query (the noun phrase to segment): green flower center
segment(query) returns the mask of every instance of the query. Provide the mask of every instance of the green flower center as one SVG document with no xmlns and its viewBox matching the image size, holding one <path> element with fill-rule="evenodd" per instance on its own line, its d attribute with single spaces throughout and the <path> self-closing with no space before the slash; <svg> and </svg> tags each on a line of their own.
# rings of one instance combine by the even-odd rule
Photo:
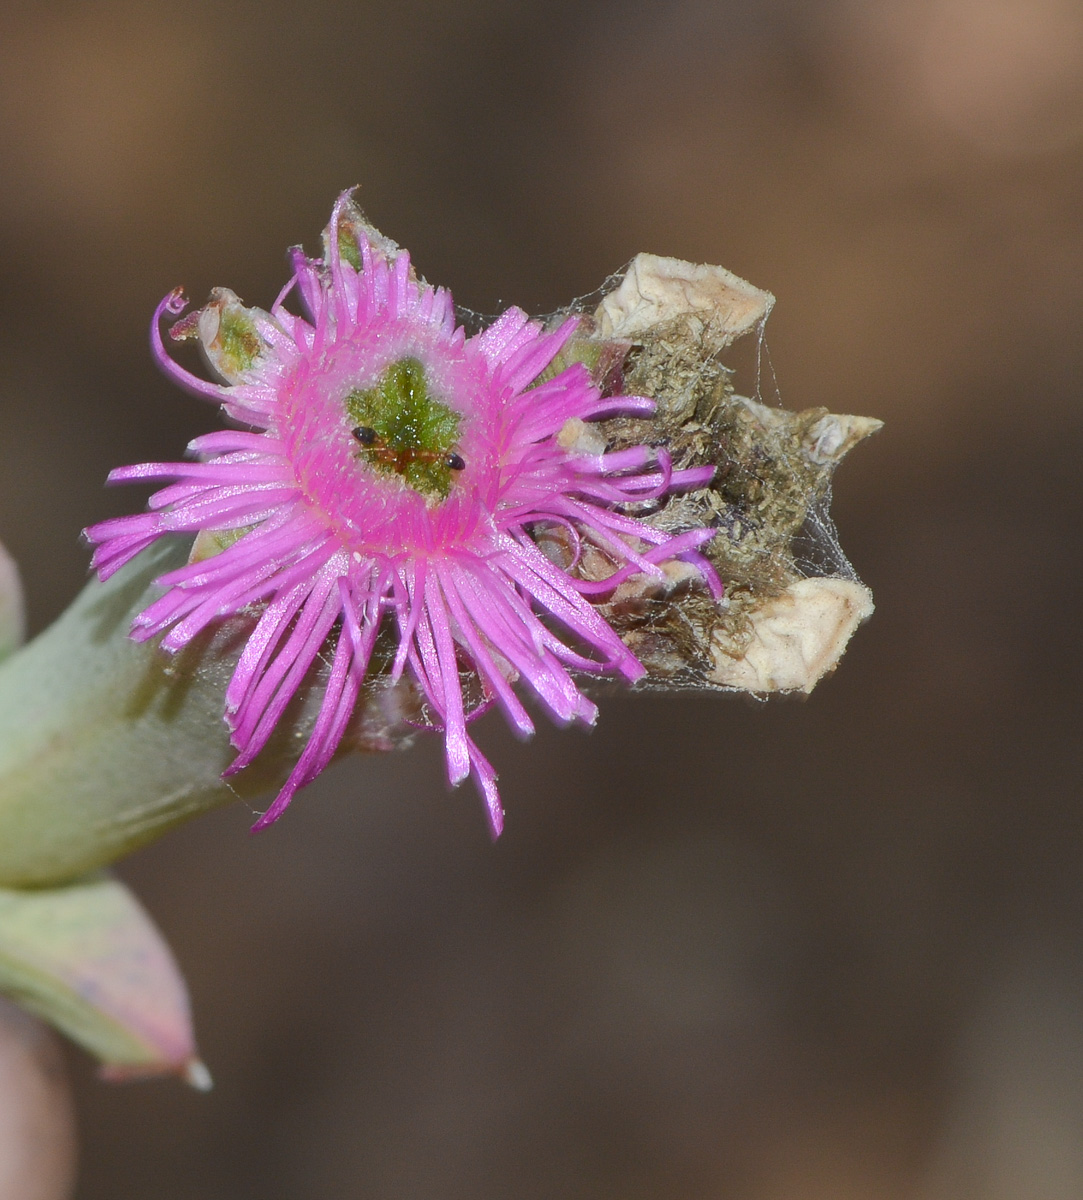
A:
<svg viewBox="0 0 1083 1200">
<path fill-rule="evenodd" d="M 407 357 L 390 364 L 373 387 L 349 391 L 345 399 L 346 414 L 361 457 L 369 465 L 380 472 L 399 475 L 409 487 L 429 497 L 444 499 L 449 495 L 453 479 L 466 466 L 455 447 L 459 434 L 460 415 L 431 394 L 423 365 L 417 358 Z"/>
</svg>

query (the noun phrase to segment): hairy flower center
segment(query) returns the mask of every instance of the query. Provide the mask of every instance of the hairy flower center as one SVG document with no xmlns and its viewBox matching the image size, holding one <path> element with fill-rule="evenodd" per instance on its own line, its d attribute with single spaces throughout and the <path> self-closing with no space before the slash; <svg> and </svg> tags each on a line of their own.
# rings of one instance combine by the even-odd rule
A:
<svg viewBox="0 0 1083 1200">
<path fill-rule="evenodd" d="M 423 365 L 416 357 L 406 357 L 390 364 L 375 385 L 366 389 L 352 389 L 345 398 L 346 415 L 363 460 L 378 471 L 400 476 L 409 487 L 424 495 L 446 500 L 455 475 L 466 467 L 455 447 L 460 433 L 460 415 L 431 394 Z"/>
</svg>

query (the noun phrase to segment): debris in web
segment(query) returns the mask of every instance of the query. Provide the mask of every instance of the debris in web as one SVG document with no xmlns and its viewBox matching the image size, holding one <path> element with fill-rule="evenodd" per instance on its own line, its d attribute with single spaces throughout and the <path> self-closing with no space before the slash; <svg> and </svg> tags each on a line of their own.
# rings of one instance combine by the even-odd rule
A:
<svg viewBox="0 0 1083 1200">
<path fill-rule="evenodd" d="M 606 393 L 652 396 L 658 403 L 654 418 L 621 416 L 566 433 L 581 438 L 584 452 L 612 451 L 643 444 L 667 449 L 675 469 L 713 463 L 716 473 L 709 486 L 639 505 L 636 515 L 671 533 L 709 526 L 718 532 L 703 550 L 725 583 L 725 597 L 717 603 L 698 585 L 694 569 L 672 564 L 664 581 L 641 574 L 620 584 L 600 608 L 648 670 L 641 687 L 666 690 L 808 691 L 837 664 L 853 632 L 873 611 L 872 597 L 843 553 L 830 513 L 832 475 L 843 456 L 883 424 L 872 417 L 834 414 L 822 407 L 793 412 L 738 394 L 721 354 L 742 335 L 761 336 L 775 297 L 723 269 L 642 253 L 604 289 L 595 307 L 582 301 L 571 309 L 583 316 L 580 331 L 549 371 L 582 361 Z M 615 568 L 602 549 L 587 548 L 575 568 L 587 579 L 604 580 Z"/>
</svg>

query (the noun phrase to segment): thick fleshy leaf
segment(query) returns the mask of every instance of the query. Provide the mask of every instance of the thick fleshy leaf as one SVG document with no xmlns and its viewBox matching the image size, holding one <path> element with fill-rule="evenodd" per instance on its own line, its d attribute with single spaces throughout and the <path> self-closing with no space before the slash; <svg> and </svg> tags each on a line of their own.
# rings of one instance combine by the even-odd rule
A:
<svg viewBox="0 0 1083 1200">
<path fill-rule="evenodd" d="M 130 891 L 119 881 L 101 874 L 62 887 L 30 890 L 0 889 L 0 991 L 56 1026 L 101 1061 L 103 1075 L 113 1079 L 166 1073 L 179 1074 L 197 1086 L 209 1086 L 209 1076 L 196 1055 L 187 993 L 182 976 L 163 937 Z"/>
<path fill-rule="evenodd" d="M 0 666 L 0 887 L 49 887 L 75 880 L 152 840 L 192 815 L 239 798 L 255 810 L 263 793 L 279 785 L 296 763 L 298 747 L 311 731 L 319 709 L 326 666 L 320 662 L 298 693 L 258 761 L 226 782 L 220 777 L 235 755 L 222 714 L 225 693 L 251 620 L 243 615 L 218 624 L 212 633 L 172 657 L 152 643 L 137 643 L 127 636 L 133 617 L 161 592 L 151 590 L 153 578 L 188 562 L 191 538 L 165 538 L 102 584 L 94 580 L 54 624 Z M 343 748 L 390 749 L 407 741 L 413 730 L 394 703 L 394 690 L 376 687 L 360 707 Z"/>
<path fill-rule="evenodd" d="M 24 599 L 18 569 L 14 560 L 2 545 L 0 545 L 0 659 L 5 657 L 22 643 L 25 633 Z"/>
</svg>

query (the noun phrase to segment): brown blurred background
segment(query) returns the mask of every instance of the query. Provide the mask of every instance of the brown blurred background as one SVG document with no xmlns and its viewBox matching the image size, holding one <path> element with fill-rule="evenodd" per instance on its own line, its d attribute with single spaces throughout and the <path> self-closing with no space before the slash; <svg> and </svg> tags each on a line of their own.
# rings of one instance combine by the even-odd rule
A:
<svg viewBox="0 0 1083 1200">
<path fill-rule="evenodd" d="M 1083 446 L 1083 8 L 1077 0 L 598 0 L 314 0 L 304 7 L 271 0 L 5 4 L 0 21 L 0 536 L 23 564 L 35 630 L 56 615 L 86 577 L 79 527 L 137 504 L 140 496 L 101 488 L 111 465 L 177 455 L 216 415 L 157 377 L 146 346 L 147 319 L 160 295 L 180 282 L 197 298 L 218 283 L 267 306 L 285 277 L 284 248 L 316 239 L 338 189 L 358 182 L 368 215 L 467 307 L 489 313 L 512 301 L 544 313 L 596 287 L 640 249 L 722 264 L 779 296 L 768 340 L 783 403 L 879 415 L 888 427 L 840 469 L 834 507 L 844 546 L 880 606 L 837 672 L 806 703 L 615 696 L 591 735 L 545 729 L 526 747 L 489 719 L 480 733 L 501 772 L 508 830 L 494 848 L 472 789 L 447 794 L 434 740 L 401 757 L 346 762 L 321 778 L 271 831 L 251 839 L 240 807 L 200 820 L 123 865 L 185 966 L 215 1091 L 203 1097 L 172 1083 L 106 1087 L 73 1052 L 84 1140 L 81 1200 L 1076 1200 L 1083 1195 L 1083 837 L 1079 801 L 1081 450 Z M 757 386 L 748 355 L 739 384 Z"/>
</svg>

